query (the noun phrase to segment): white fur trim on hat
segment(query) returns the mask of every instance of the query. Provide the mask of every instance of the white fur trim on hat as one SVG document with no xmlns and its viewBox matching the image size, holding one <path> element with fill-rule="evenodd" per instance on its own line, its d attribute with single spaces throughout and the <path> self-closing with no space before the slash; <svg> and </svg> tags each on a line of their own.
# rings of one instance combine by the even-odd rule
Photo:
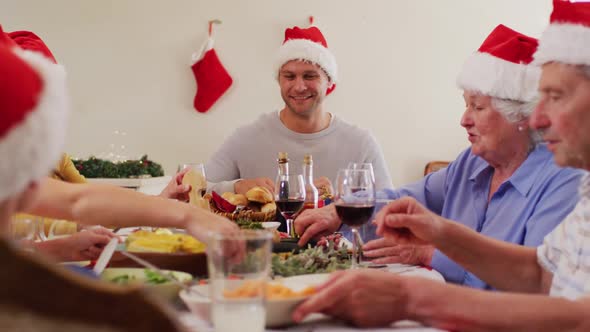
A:
<svg viewBox="0 0 590 332">
<path fill-rule="evenodd" d="M 590 65 L 590 28 L 581 25 L 565 23 L 553 23 L 546 29 L 539 40 L 539 46 L 534 56 L 534 65 L 542 65 L 549 62 L 555 61 L 573 65 Z"/>
<path fill-rule="evenodd" d="M 457 79 L 457 85 L 464 90 L 480 92 L 485 95 L 499 98 L 525 102 L 533 101 L 537 95 L 538 86 L 540 75 L 540 68 L 530 65 L 513 63 L 493 56 L 487 53 L 477 52 L 467 59 Z"/>
<path fill-rule="evenodd" d="M 29 113 L 23 121 L 10 130 L 4 137 L 0 137 L 0 201 L 24 190 L 31 181 L 40 179 L 48 175 L 55 166 L 62 152 L 66 128 L 66 120 L 69 107 L 65 83 L 65 72 L 64 68 L 49 61 L 42 54 L 29 51 L 15 50 L 15 52 L 38 73 L 43 81 L 43 86 L 35 110 Z"/>
<path fill-rule="evenodd" d="M 275 62 L 275 73 L 278 73 L 282 66 L 289 61 L 294 60 L 305 60 L 316 64 L 324 70 L 329 78 L 331 83 L 337 83 L 337 64 L 334 55 L 326 48 L 322 45 L 305 39 L 292 39 L 285 42 L 279 49 Z"/>
</svg>

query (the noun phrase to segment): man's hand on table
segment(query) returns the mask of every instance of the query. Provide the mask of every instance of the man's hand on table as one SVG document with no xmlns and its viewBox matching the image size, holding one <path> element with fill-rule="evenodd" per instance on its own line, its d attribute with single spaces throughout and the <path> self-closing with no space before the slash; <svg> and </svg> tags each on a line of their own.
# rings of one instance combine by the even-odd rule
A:
<svg viewBox="0 0 590 332">
<path fill-rule="evenodd" d="M 394 239 L 388 238 L 380 238 L 367 242 L 362 248 L 364 257 L 371 258 L 373 263 L 380 264 L 389 264 L 396 263 L 416 265 L 430 265 L 434 251 L 434 247 L 427 245 L 412 245 L 398 244 Z"/>
<path fill-rule="evenodd" d="M 296 308 L 293 314 L 293 318 L 296 322 L 300 322 L 308 315 L 315 312 L 323 313 L 335 318 L 343 320 L 358 326 L 365 327 L 387 326 L 395 321 L 408 318 L 408 295 L 407 278 L 402 278 L 389 272 L 382 271 L 361 269 L 357 270 L 340 271 L 333 273 L 325 283 L 317 288 L 317 292 Z"/>
<path fill-rule="evenodd" d="M 313 238 L 317 238 L 331 234 L 335 232 L 339 229 L 341 222 L 336 213 L 334 204 L 329 205 L 318 209 L 312 209 L 304 210 L 294 221 L 295 232 L 301 236 L 297 244 L 302 247 Z"/>
</svg>

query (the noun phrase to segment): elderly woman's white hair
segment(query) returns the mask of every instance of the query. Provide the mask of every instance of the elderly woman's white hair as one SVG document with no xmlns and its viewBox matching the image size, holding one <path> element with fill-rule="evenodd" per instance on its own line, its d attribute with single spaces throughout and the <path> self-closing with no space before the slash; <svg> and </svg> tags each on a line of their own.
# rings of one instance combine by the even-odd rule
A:
<svg viewBox="0 0 590 332">
<path fill-rule="evenodd" d="M 513 123 L 528 119 L 536 107 L 539 99 L 535 99 L 531 101 L 524 102 L 498 98 L 496 97 L 491 97 L 491 102 L 494 109 L 503 115 L 506 120 Z M 536 130 L 529 128 L 529 134 L 532 146 L 533 146 L 542 141 L 541 134 Z"/>
</svg>

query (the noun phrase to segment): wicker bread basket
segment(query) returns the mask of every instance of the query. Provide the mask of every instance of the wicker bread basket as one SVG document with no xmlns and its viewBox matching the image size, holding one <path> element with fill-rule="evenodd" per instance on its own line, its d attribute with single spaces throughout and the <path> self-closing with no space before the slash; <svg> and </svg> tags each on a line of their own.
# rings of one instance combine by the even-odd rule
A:
<svg viewBox="0 0 590 332">
<path fill-rule="evenodd" d="M 209 199 L 210 210 L 215 213 L 219 215 L 227 218 L 234 221 L 239 220 L 260 221 L 258 222 L 270 221 L 275 220 L 276 210 L 273 210 L 265 212 L 258 212 L 251 210 L 243 210 L 239 212 L 235 213 L 224 212 L 219 210 L 216 206 L 212 199 Z"/>
</svg>

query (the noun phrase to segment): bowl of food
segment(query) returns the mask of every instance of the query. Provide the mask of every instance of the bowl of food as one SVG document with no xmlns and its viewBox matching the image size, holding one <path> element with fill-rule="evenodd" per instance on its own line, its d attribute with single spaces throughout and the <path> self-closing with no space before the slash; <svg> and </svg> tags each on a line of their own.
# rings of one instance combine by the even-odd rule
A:
<svg viewBox="0 0 590 332">
<path fill-rule="evenodd" d="M 207 275 L 207 260 L 205 251 L 206 245 L 187 234 L 179 233 L 174 233 L 166 229 L 159 229 L 155 231 L 150 231 L 143 229 L 138 229 L 129 233 L 124 244 L 120 248 L 121 251 L 128 251 L 162 269 L 181 271 L 189 273 L 196 276 L 203 276 Z M 109 263 L 111 267 L 140 267 L 140 265 L 117 251 Z"/>
<path fill-rule="evenodd" d="M 266 290 L 266 325 L 268 328 L 285 326 L 293 324 L 292 313 L 298 305 L 315 292 L 315 287 L 326 281 L 329 274 L 315 274 L 313 275 L 308 275 L 277 279 L 268 283 Z M 191 287 L 191 291 L 183 290 L 179 293 L 180 297 L 191 311 L 200 318 L 211 323 L 211 302 L 209 298 L 209 285 L 195 285 Z"/>
<path fill-rule="evenodd" d="M 144 287 L 149 292 L 165 300 L 174 300 L 181 288 L 181 286 L 171 281 L 166 277 L 157 272 L 143 268 L 106 268 L 99 277 L 105 281 L 123 286 Z M 190 274 L 178 271 L 165 270 L 164 273 L 168 274 L 179 282 L 189 284 L 193 279 Z"/>
</svg>

